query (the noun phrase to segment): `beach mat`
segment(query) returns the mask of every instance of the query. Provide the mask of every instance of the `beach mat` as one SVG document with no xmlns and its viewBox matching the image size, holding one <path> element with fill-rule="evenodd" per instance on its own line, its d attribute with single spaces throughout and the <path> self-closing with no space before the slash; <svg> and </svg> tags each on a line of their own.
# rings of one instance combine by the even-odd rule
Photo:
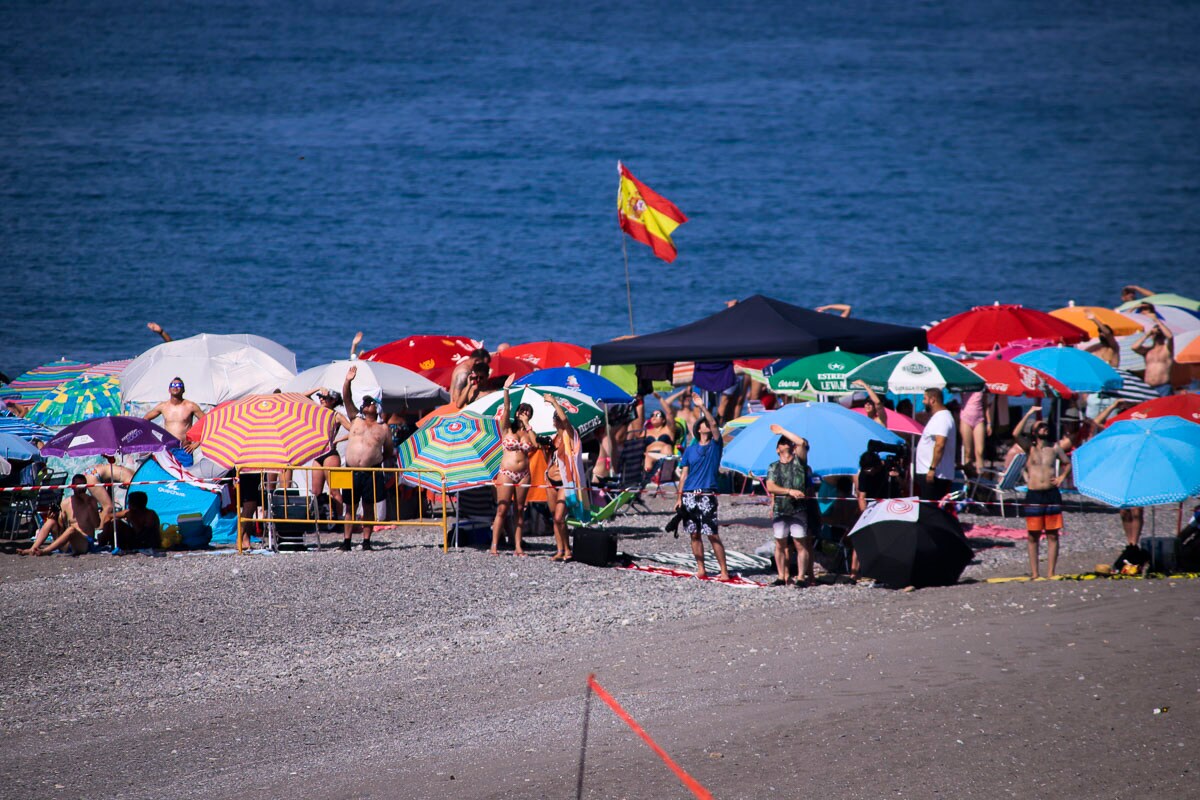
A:
<svg viewBox="0 0 1200 800">
<path fill-rule="evenodd" d="M 1027 538 L 1027 531 L 1022 528 L 1012 528 L 996 525 L 963 524 L 963 533 L 970 539 L 1024 540 Z"/>
<path fill-rule="evenodd" d="M 689 552 L 658 552 L 648 554 L 622 553 L 620 557 L 643 562 L 648 562 L 652 565 L 678 568 L 694 573 L 696 569 L 695 557 Z M 766 573 L 772 571 L 772 560 L 768 557 L 726 549 L 727 566 L 730 572 L 757 573 Z M 705 570 L 713 573 L 720 572 L 715 559 L 710 553 L 705 552 Z"/>
<path fill-rule="evenodd" d="M 690 571 L 671 567 L 647 565 L 630 563 L 616 568 L 643 574 L 674 578 L 683 578 L 696 580 L 694 569 Z M 733 572 L 729 581 L 722 581 L 717 578 L 718 569 L 714 563 L 711 573 L 703 580 L 710 582 L 742 588 L 763 588 L 765 584 L 761 584 Z"/>
</svg>

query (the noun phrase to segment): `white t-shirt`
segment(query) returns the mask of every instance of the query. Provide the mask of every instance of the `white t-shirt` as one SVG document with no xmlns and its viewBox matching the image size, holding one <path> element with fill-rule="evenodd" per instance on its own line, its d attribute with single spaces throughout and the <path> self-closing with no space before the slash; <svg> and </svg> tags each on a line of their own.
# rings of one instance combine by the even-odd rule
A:
<svg viewBox="0 0 1200 800">
<path fill-rule="evenodd" d="M 942 436 L 946 439 L 941 458 L 935 469 L 936 477 L 942 479 L 953 479 L 955 466 L 956 438 L 954 418 L 949 410 L 944 409 L 934 414 L 926 424 L 917 446 L 915 458 L 915 470 L 917 475 L 925 475 L 929 471 L 935 445 L 935 436 Z"/>
</svg>

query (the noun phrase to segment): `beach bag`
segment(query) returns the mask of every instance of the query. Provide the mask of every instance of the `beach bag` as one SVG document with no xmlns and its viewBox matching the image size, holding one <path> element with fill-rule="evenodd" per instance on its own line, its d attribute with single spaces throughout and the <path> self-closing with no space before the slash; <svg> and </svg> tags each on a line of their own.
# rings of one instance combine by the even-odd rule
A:
<svg viewBox="0 0 1200 800">
<path fill-rule="evenodd" d="M 159 546 L 163 549 L 174 549 L 180 546 L 182 539 L 177 525 L 172 524 L 162 526 L 160 536 Z"/>
</svg>

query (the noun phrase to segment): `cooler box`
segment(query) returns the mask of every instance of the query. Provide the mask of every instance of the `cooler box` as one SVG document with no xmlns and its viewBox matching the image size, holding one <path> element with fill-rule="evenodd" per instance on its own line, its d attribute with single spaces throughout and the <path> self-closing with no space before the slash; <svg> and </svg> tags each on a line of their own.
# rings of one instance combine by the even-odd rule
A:
<svg viewBox="0 0 1200 800">
<path fill-rule="evenodd" d="M 575 530 L 573 537 L 572 555 L 575 561 L 595 566 L 607 567 L 617 560 L 617 535 L 613 532 L 599 528 L 590 529 L 586 528 Z"/>
</svg>

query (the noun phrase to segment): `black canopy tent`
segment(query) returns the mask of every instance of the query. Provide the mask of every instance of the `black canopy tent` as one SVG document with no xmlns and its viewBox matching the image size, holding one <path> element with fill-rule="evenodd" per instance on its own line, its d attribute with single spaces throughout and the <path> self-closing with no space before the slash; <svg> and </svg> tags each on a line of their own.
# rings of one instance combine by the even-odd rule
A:
<svg viewBox="0 0 1200 800">
<path fill-rule="evenodd" d="M 679 361 L 721 362 L 747 358 L 800 357 L 830 351 L 836 348 L 863 355 L 889 351 L 927 348 L 926 332 L 922 329 L 831 315 L 796 306 L 760 295 L 755 295 L 725 310 L 677 328 L 627 339 L 592 345 L 592 364 L 664 364 Z"/>
</svg>

